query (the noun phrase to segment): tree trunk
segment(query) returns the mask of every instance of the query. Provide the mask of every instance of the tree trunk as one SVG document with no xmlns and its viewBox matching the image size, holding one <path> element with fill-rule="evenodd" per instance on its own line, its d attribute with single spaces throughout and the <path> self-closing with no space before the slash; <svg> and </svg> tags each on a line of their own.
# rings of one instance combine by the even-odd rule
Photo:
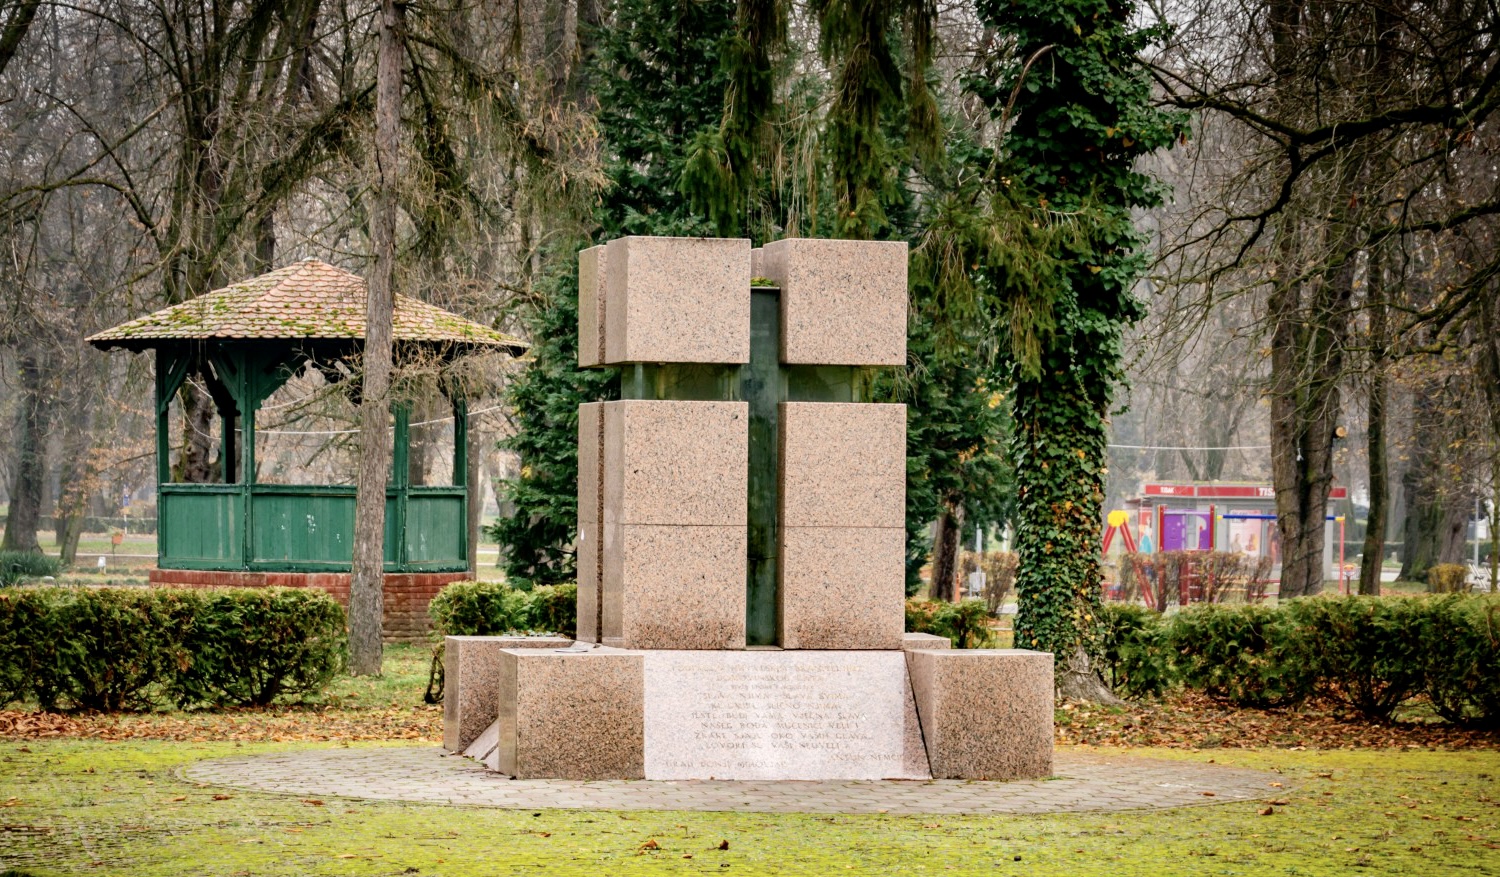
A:
<svg viewBox="0 0 1500 877">
<path fill-rule="evenodd" d="M 1415 393 L 1413 419 L 1413 442 L 1402 481 L 1406 497 L 1401 578 L 1410 581 L 1424 581 L 1429 568 L 1436 563 L 1463 563 L 1467 520 L 1473 505 L 1472 494 L 1455 478 L 1446 458 L 1447 444 L 1459 438 L 1460 405 L 1442 379 L 1427 383 Z"/>
<path fill-rule="evenodd" d="M 93 409 L 90 390 L 99 385 L 92 380 L 93 374 L 79 374 L 80 380 L 87 383 L 87 387 L 74 387 L 69 394 L 66 425 L 61 446 L 60 493 L 55 513 L 55 540 L 63 563 L 68 566 L 75 562 L 89 495 L 97 486 L 97 473 L 90 457 L 92 445 Z"/>
<path fill-rule="evenodd" d="M 355 675 L 379 675 L 382 663 L 384 520 L 391 452 L 387 424 L 392 363 L 392 323 L 400 121 L 405 33 L 405 6 L 395 0 L 382 0 L 380 10 L 376 108 L 374 205 L 371 214 L 372 269 L 368 285 L 367 326 L 363 357 L 361 419 L 361 456 L 357 487 L 354 552 L 349 611 L 351 670 Z"/>
<path fill-rule="evenodd" d="M 964 513 L 963 507 L 948 500 L 944 500 L 935 535 L 932 558 L 930 596 L 933 600 L 956 601 L 957 595 L 958 561 Z"/>
<path fill-rule="evenodd" d="M 219 467 L 215 466 L 213 455 L 215 443 L 212 436 L 217 410 L 210 396 L 200 387 L 191 381 L 186 381 L 178 394 L 182 413 L 182 443 L 175 474 L 175 480 L 184 483 L 212 483 L 219 480 L 214 476 Z"/>
<path fill-rule="evenodd" d="M 0 541 L 0 550 L 9 551 L 42 552 L 37 536 L 40 523 L 40 512 L 46 469 L 46 448 L 49 425 L 48 389 L 45 385 L 45 368 L 42 358 L 34 350 L 23 351 L 18 361 L 21 395 L 17 428 L 17 442 L 12 481 L 9 489 L 10 503 L 3 537 Z"/>
<path fill-rule="evenodd" d="M 1369 492 L 1369 508 L 1362 552 L 1359 589 L 1360 595 L 1380 595 L 1389 499 L 1389 477 L 1386 441 L 1386 394 L 1385 353 L 1387 326 L 1384 297 L 1384 279 L 1373 264 L 1369 280 L 1369 297 L 1371 346 L 1373 351 L 1367 402 L 1368 413 L 1367 444 Z"/>
</svg>

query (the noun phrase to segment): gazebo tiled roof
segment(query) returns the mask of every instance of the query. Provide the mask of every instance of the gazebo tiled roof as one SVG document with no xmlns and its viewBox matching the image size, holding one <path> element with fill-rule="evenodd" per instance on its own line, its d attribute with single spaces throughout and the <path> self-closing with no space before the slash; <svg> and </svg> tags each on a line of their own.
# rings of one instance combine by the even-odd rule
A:
<svg viewBox="0 0 1500 877">
<path fill-rule="evenodd" d="M 172 341 L 331 340 L 362 340 L 365 334 L 367 285 L 364 278 L 316 259 L 308 259 L 188 300 L 94 335 L 86 340 L 102 350 L 117 347 L 140 350 Z M 393 319 L 393 338 L 397 342 L 507 348 L 514 355 L 528 347 L 525 342 L 410 297 L 396 295 Z"/>
</svg>

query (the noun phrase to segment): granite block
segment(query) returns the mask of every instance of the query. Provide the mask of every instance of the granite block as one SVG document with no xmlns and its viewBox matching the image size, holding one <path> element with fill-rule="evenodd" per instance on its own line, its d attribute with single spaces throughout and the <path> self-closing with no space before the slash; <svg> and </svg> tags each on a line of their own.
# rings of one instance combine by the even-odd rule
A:
<svg viewBox="0 0 1500 877">
<path fill-rule="evenodd" d="M 782 361 L 791 364 L 875 365 L 905 365 L 907 328 L 907 246 L 905 242 L 787 239 L 765 245 L 760 270 L 781 287 L 782 333 Z"/>
<path fill-rule="evenodd" d="M 905 652 L 933 778 L 1009 780 L 1047 777 L 1052 773 L 1054 687 L 1052 654 L 1025 650 L 994 650 L 918 649 Z"/>
<path fill-rule="evenodd" d="M 599 613 L 602 559 L 602 544 L 603 414 L 603 403 L 586 403 L 579 406 L 578 471 L 578 527 L 575 545 L 578 578 L 578 613 L 577 640 L 596 643 L 599 638 Z"/>
<path fill-rule="evenodd" d="M 450 636 L 445 638 L 443 659 L 444 681 L 444 748 L 452 752 L 463 752 L 498 715 L 498 682 L 499 652 L 505 648 L 554 648 L 568 646 L 573 641 L 562 637 L 478 636 Z"/>
<path fill-rule="evenodd" d="M 782 529 L 778 622 L 783 649 L 901 649 L 903 644 L 905 579 L 905 528 L 787 527 Z"/>
<path fill-rule="evenodd" d="M 576 556 L 577 582 L 577 615 L 576 638 L 580 642 L 595 643 L 600 642 L 601 610 L 603 585 L 602 576 L 602 525 L 598 523 L 587 523 L 580 521 L 578 528 Z"/>
<path fill-rule="evenodd" d="M 607 276 L 606 259 L 606 246 L 600 245 L 579 251 L 579 301 L 578 305 L 579 331 L 579 367 L 599 366 L 603 361 L 605 348 L 605 280 Z"/>
<path fill-rule="evenodd" d="M 757 650 L 736 652 L 645 651 L 645 775 L 652 780 L 725 779 L 750 780 L 926 779 L 930 775 L 905 661 L 897 651 L 854 652 Z"/>
<path fill-rule="evenodd" d="M 744 363 L 749 361 L 750 303 L 750 241 L 742 239 L 678 238 L 630 236 L 611 241 L 606 245 L 604 299 L 605 365 L 640 362 Z"/>
<path fill-rule="evenodd" d="M 905 527 L 906 409 L 902 404 L 784 402 L 781 406 L 781 525 L 788 527 Z"/>
<path fill-rule="evenodd" d="M 500 651 L 499 672 L 498 770 L 517 779 L 567 779 L 580 780 L 641 779 L 644 775 L 644 727 L 643 660 L 641 654 L 599 647 L 586 651 L 507 649 Z"/>
<path fill-rule="evenodd" d="M 951 649 L 951 642 L 947 637 L 924 633 L 907 632 L 903 634 L 902 648 L 906 650 L 921 649 Z"/>
<path fill-rule="evenodd" d="M 578 520 L 596 523 L 601 521 L 602 480 L 603 406 L 607 403 L 596 402 L 580 404 L 578 412 L 578 473 L 577 478 Z"/>
<path fill-rule="evenodd" d="M 604 524 L 668 524 L 745 526 L 747 518 L 748 404 L 742 402 L 624 400 L 603 403 L 604 434 Z"/>
<path fill-rule="evenodd" d="M 747 532 L 746 527 L 627 525 L 605 527 L 602 620 L 602 633 L 604 645 L 633 649 L 741 649 L 745 646 L 746 621 Z"/>
</svg>

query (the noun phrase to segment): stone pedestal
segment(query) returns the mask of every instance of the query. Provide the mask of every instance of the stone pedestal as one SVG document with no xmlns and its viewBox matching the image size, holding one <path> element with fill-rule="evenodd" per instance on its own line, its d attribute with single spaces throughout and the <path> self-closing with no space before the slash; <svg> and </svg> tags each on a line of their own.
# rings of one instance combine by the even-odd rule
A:
<svg viewBox="0 0 1500 877">
<path fill-rule="evenodd" d="M 559 648 L 571 645 L 571 641 L 562 637 L 487 636 L 450 636 L 445 638 L 443 661 L 444 679 L 444 724 L 443 747 L 451 752 L 463 752 L 495 721 L 499 713 L 499 678 L 500 650 L 507 648 Z"/>
<path fill-rule="evenodd" d="M 942 779 L 1034 779 L 1052 775 L 1054 686 L 1052 654 L 1043 652 L 985 649 L 966 650 L 914 648 L 905 652 L 933 778 Z"/>
<path fill-rule="evenodd" d="M 589 651 L 512 649 L 500 650 L 498 690 L 500 709 L 497 725 L 497 770 L 515 778 L 601 779 L 639 779 L 643 777 L 644 727 L 643 654 L 597 646 Z"/>
</svg>

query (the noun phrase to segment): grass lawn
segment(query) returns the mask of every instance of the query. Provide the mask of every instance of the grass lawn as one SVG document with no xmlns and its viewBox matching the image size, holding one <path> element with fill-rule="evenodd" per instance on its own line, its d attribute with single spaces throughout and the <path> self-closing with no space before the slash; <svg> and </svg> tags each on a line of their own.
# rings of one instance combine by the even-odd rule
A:
<svg viewBox="0 0 1500 877">
<path fill-rule="evenodd" d="M 0 873 L 38 875 L 585 875 L 701 873 L 757 875 L 900 874 L 1069 875 L 1500 875 L 1500 756 L 1494 737 L 1438 733 L 1420 720 L 1376 729 L 1321 712 L 1215 711 L 1191 698 L 1106 712 L 1066 706 L 1059 712 L 1061 740 L 1130 740 L 1145 727 L 1155 745 L 1108 751 L 1280 771 L 1283 787 L 1267 786 L 1265 802 L 1090 815 L 975 817 L 820 816 L 741 813 L 514 811 L 324 798 L 319 800 L 215 788 L 181 780 L 178 771 L 194 759 L 318 746 L 378 746 L 384 740 L 437 742 L 442 714 L 421 702 L 430 653 L 420 646 L 389 647 L 384 678 L 339 680 L 315 702 L 219 714 L 167 712 L 119 717 L 0 712 Z M 1268 748 L 1361 744 L 1368 749 Z"/>
<path fill-rule="evenodd" d="M 175 875 L 470 875 L 525 874 L 594 875 L 692 873 L 773 875 L 880 874 L 1101 875 L 1275 874 L 1298 875 L 1451 875 L 1500 873 L 1500 752 L 1154 752 L 1148 754 L 1275 770 L 1284 774 L 1285 788 L 1267 788 L 1273 814 L 1263 816 L 1264 803 L 1235 803 L 1164 811 L 1021 817 L 924 817 L 779 815 L 746 813 L 511 811 L 280 796 L 203 787 L 179 779 L 177 769 L 202 757 L 283 750 L 297 744 L 139 741 L 125 743 L 64 739 L 0 743 L 0 860 L 20 874 Z"/>
</svg>

